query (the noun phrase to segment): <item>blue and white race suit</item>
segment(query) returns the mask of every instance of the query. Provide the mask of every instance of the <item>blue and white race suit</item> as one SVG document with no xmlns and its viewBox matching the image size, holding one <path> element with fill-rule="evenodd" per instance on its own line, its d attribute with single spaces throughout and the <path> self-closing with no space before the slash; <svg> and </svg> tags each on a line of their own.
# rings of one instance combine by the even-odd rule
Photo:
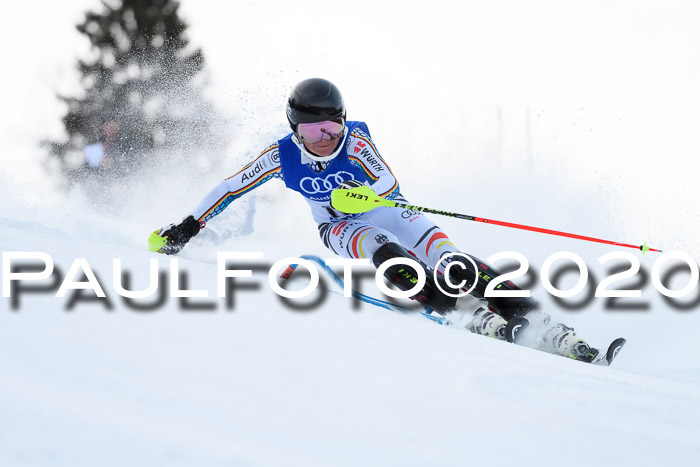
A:
<svg viewBox="0 0 700 467">
<path fill-rule="evenodd" d="M 317 162 L 304 155 L 299 148 L 300 144 L 293 132 L 269 146 L 254 160 L 232 176 L 224 180 L 207 194 L 191 214 L 203 225 L 221 212 L 238 198 L 274 178 L 282 179 L 287 187 L 301 194 L 309 205 L 314 219 L 318 224 L 319 232 L 326 247 L 338 255 L 348 258 L 371 258 L 375 251 L 385 243 L 394 242 L 401 244 L 430 266 L 437 265 L 441 256 L 457 249 L 441 229 L 421 213 L 394 208 L 380 207 L 365 213 L 348 215 L 332 208 L 330 204 L 331 191 L 344 181 L 357 179 L 369 186 L 381 197 L 407 202 L 401 195 L 398 182 L 388 165 L 380 155 L 365 123 L 349 120 L 342 144 L 343 148 L 336 157 L 327 162 Z"/>
</svg>

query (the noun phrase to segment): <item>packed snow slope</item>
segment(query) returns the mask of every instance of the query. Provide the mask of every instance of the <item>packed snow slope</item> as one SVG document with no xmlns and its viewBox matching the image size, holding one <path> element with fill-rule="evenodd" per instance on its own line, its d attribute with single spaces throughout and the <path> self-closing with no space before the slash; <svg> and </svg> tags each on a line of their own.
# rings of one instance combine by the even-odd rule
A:
<svg viewBox="0 0 700 467">
<path fill-rule="evenodd" d="M 605 345 L 618 335 L 629 340 L 613 367 L 597 367 L 471 334 L 365 304 L 357 309 L 328 281 L 325 301 L 303 312 L 284 305 L 268 286 L 266 270 L 236 281 L 232 306 L 217 297 L 216 254 L 221 251 L 263 251 L 264 266 L 286 257 L 309 253 L 328 258 L 302 201 L 282 194 L 281 188 L 271 185 L 255 199 L 254 233 L 241 234 L 233 228 L 242 208 L 220 216 L 178 256 L 182 288 L 208 291 L 208 298 L 168 299 L 146 311 L 129 308 L 113 287 L 113 258 L 120 258 L 134 290 L 147 288 L 149 260 L 156 259 L 164 277 L 157 290 L 169 291 L 170 260 L 145 249 L 147 233 L 172 218 L 180 200 L 168 199 L 156 206 L 120 212 L 94 211 L 77 192 L 52 210 L 22 205 L 10 191 L 3 192 L 0 239 L 3 251 L 40 251 L 51 255 L 57 270 L 50 279 L 35 282 L 51 291 L 19 290 L 18 303 L 4 297 L 0 303 L 0 466 L 185 466 L 532 465 L 695 465 L 700 449 L 700 345 L 694 335 L 699 321 L 697 307 L 682 312 L 668 307 L 648 283 L 642 294 L 651 304 L 647 311 L 606 311 L 599 298 L 576 313 L 559 309 L 537 283 L 531 288 L 557 318 L 573 326 L 594 345 Z M 485 258 L 507 248 L 525 253 L 535 268 L 554 251 L 573 250 L 583 257 L 600 280 L 605 274 L 595 259 L 611 249 L 525 233 L 512 234 L 501 228 L 439 220 L 463 248 Z M 56 290 L 76 258 L 85 258 L 108 297 L 98 301 L 91 290 L 69 290 L 64 298 L 55 297 Z M 376 287 L 365 279 L 362 291 L 376 295 Z M 302 288 L 306 280 L 293 277 L 291 287 Z M 654 259 L 646 255 L 641 264 L 649 270 Z M 142 193 L 132 186 L 134 197 L 143 203 Z M 134 303 L 157 303 L 153 296 Z M 430 190 L 424 197 L 438 199 Z"/>
</svg>

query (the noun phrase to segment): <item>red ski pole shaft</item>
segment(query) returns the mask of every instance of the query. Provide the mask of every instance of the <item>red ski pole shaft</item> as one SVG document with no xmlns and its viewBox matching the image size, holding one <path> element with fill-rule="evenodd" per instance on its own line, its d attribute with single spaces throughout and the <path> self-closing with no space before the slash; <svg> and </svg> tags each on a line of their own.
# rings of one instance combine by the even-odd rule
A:
<svg viewBox="0 0 700 467">
<path fill-rule="evenodd" d="M 554 230 L 472 216 L 407 204 L 379 197 L 370 187 L 362 186 L 349 189 L 335 189 L 331 195 L 331 206 L 344 213 L 364 213 L 381 206 L 398 208 L 434 214 L 507 227 L 593 242 L 629 248 L 640 249 L 644 255 L 647 251 L 661 252 L 661 250 L 647 247 L 646 243 L 639 246 Z"/>
<path fill-rule="evenodd" d="M 593 242 L 629 248 L 638 249 L 644 253 L 648 251 L 657 252 L 662 252 L 662 250 L 648 247 L 645 242 L 643 245 L 635 245 L 623 243 L 592 237 L 554 230 L 507 222 L 455 213 L 417 206 L 409 205 L 402 203 L 394 202 L 396 207 L 452 217 L 495 225 L 553 235 Z"/>
</svg>

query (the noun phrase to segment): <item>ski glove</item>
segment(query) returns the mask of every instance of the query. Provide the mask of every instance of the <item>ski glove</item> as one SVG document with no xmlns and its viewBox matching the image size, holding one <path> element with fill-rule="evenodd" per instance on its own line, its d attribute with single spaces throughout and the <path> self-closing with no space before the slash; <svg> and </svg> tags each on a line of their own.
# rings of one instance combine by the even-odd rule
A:
<svg viewBox="0 0 700 467">
<path fill-rule="evenodd" d="M 191 214 L 179 224 L 172 224 L 152 233 L 149 239 L 149 248 L 153 251 L 165 254 L 172 255 L 177 254 L 189 241 L 193 237 L 198 233 L 201 228 L 200 224 Z"/>
</svg>

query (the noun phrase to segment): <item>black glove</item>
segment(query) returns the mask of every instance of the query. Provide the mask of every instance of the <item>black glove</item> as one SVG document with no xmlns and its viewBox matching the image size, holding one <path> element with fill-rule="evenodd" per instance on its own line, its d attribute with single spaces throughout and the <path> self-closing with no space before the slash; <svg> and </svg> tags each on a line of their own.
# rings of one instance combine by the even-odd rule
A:
<svg viewBox="0 0 700 467">
<path fill-rule="evenodd" d="M 178 224 L 172 224 L 169 226 L 162 229 L 157 235 L 166 239 L 166 243 L 157 251 L 160 253 L 171 255 L 178 253 L 183 248 L 187 242 L 199 232 L 201 228 L 200 223 L 191 215 Z"/>
</svg>

